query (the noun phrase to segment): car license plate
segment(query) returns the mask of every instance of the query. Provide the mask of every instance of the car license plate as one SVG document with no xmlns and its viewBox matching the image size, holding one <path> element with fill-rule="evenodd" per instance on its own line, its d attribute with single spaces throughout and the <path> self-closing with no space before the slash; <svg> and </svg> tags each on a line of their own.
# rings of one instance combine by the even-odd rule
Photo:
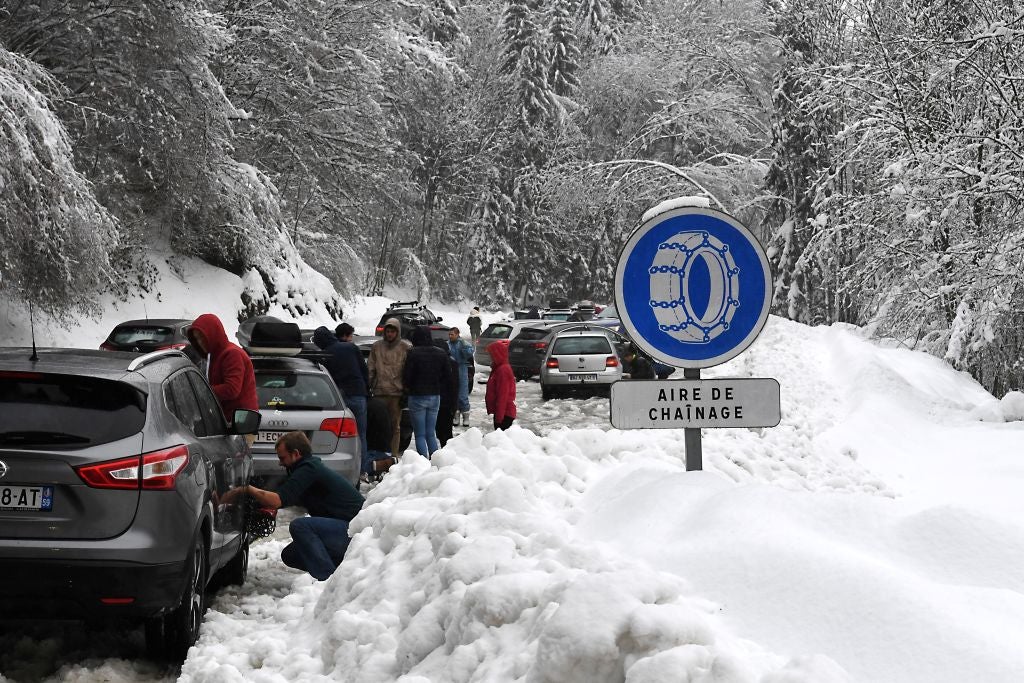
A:
<svg viewBox="0 0 1024 683">
<path fill-rule="evenodd" d="M 266 443 L 275 444 L 287 432 L 275 431 L 259 431 L 256 439 L 256 443 Z"/>
<path fill-rule="evenodd" d="M 53 502 L 53 486 L 20 486 L 9 485 L 0 487 L 0 510 L 22 510 L 51 511 Z"/>
<path fill-rule="evenodd" d="M 582 374 L 576 373 L 571 373 L 567 376 L 570 382 L 597 382 L 597 374 L 595 373 Z"/>
</svg>

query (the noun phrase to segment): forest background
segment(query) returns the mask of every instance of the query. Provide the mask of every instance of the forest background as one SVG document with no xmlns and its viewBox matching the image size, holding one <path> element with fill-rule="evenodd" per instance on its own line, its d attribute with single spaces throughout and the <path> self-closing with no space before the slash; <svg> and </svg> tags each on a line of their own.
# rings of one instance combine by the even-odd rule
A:
<svg viewBox="0 0 1024 683">
<path fill-rule="evenodd" d="M 169 0 L 117 3 L 107 0 L 2 0 L 0 18 L 0 297 L 31 304 L 55 320 L 97 307 L 98 296 L 154 286 L 153 245 L 201 259 L 240 275 L 246 283 L 241 315 L 263 312 L 271 301 L 301 307 L 288 290 L 311 286 L 331 311 L 352 295 L 377 292 L 386 281 L 444 300 L 468 296 L 483 305 L 510 306 L 523 291 L 609 301 L 618 250 L 645 210 L 675 195 L 702 195 L 755 230 L 768 251 L 775 279 L 774 313 L 809 324 L 849 323 L 939 356 L 972 375 L 997 396 L 1024 385 L 1024 230 L 1019 223 L 1024 202 L 1024 3 L 1013 0 L 479 0 Z"/>
</svg>

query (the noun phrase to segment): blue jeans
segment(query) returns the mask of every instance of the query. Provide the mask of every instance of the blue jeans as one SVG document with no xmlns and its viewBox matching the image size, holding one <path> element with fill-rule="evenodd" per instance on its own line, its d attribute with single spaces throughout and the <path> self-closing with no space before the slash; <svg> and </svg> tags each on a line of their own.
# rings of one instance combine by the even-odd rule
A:
<svg viewBox="0 0 1024 683">
<path fill-rule="evenodd" d="M 370 471 L 366 432 L 367 430 L 367 396 L 352 396 L 345 399 L 347 405 L 352 411 L 355 417 L 361 449 L 361 471 L 365 473 Z"/>
<path fill-rule="evenodd" d="M 418 395 L 408 397 L 408 407 L 412 428 L 415 435 L 416 449 L 419 454 L 428 457 L 439 448 L 435 431 L 435 426 L 440 404 L 440 395 Z"/>
<path fill-rule="evenodd" d="M 323 517 L 301 517 L 292 521 L 288 528 L 293 541 L 283 549 L 281 554 L 282 560 L 287 566 L 309 572 L 315 579 L 323 581 L 330 577 L 342 560 L 350 540 L 348 534 L 348 522 L 338 519 Z"/>
<path fill-rule="evenodd" d="M 469 383 L 468 366 L 465 364 L 459 364 L 458 369 L 458 401 L 457 403 L 459 412 L 470 412 L 469 393 Z"/>
</svg>

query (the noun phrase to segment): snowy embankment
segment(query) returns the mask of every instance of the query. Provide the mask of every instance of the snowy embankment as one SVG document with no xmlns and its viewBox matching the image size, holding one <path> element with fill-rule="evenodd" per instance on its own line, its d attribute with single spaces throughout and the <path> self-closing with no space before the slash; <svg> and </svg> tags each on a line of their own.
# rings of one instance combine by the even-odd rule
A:
<svg viewBox="0 0 1024 683">
<path fill-rule="evenodd" d="M 783 423 L 774 429 L 704 431 L 705 472 L 684 472 L 682 431 L 617 431 L 594 421 L 587 401 L 551 402 L 536 410 L 534 384 L 520 383 L 523 425 L 530 426 L 531 413 L 565 409 L 565 426 L 541 433 L 516 427 L 504 434 L 470 430 L 435 455 L 432 464 L 410 455 L 374 490 L 352 527 L 354 539 L 343 566 L 323 585 L 293 574 L 288 597 L 272 600 L 258 594 L 220 600 L 182 671 L 182 680 L 625 681 L 1013 681 L 1024 668 L 1024 576 L 1024 501 L 1014 493 L 1024 481 L 1021 423 L 979 422 L 1010 411 L 1013 399 L 998 403 L 968 377 L 921 353 L 883 348 L 863 340 L 852 327 L 810 328 L 774 318 L 749 352 L 704 376 L 773 376 L 782 383 Z M 253 571 L 279 566 L 276 540 Z"/>
</svg>

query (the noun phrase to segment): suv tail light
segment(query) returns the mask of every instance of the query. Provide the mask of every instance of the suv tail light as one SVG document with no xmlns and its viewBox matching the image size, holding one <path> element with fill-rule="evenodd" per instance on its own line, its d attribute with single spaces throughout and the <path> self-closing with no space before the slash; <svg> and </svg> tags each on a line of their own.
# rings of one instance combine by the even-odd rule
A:
<svg viewBox="0 0 1024 683">
<path fill-rule="evenodd" d="M 87 485 L 94 488 L 119 489 L 174 490 L 177 475 L 187 466 L 189 457 L 187 446 L 179 445 L 167 449 L 91 465 L 79 466 L 75 468 L 76 473 Z"/>
<path fill-rule="evenodd" d="M 539 341 L 533 343 L 533 347 L 536 353 L 541 354 L 543 353 L 547 346 L 547 342 Z"/>
<path fill-rule="evenodd" d="M 323 431 L 328 431 L 333 433 L 339 438 L 353 438 L 358 436 L 358 429 L 354 418 L 345 417 L 343 418 L 329 418 L 322 421 L 319 429 Z"/>
<path fill-rule="evenodd" d="M 113 351 L 118 350 L 116 346 L 107 341 L 101 343 L 99 348 L 102 350 Z"/>
<path fill-rule="evenodd" d="M 606 367 L 619 367 L 619 362 L 616 356 L 608 356 L 606 359 Z"/>
<path fill-rule="evenodd" d="M 378 335 L 383 335 L 384 327 L 385 326 L 379 325 L 375 328 L 375 334 Z"/>
<path fill-rule="evenodd" d="M 550 358 L 546 363 L 546 368 L 559 369 L 559 360 L 556 358 Z"/>
</svg>

